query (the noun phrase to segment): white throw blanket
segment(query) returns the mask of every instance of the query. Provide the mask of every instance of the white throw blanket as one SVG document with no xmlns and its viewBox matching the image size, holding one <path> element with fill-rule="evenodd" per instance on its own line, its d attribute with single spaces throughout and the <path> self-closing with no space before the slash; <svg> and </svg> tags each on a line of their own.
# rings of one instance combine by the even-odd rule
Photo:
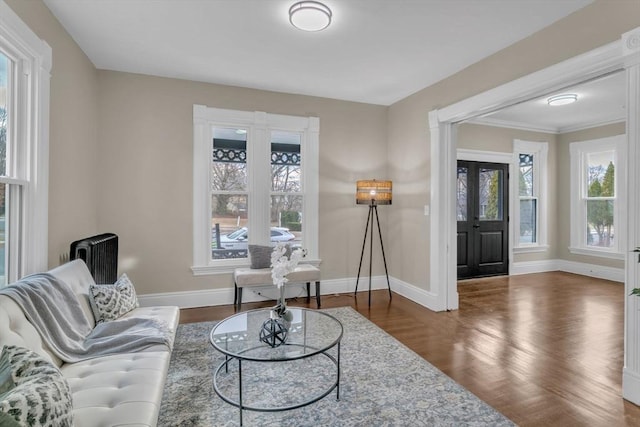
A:
<svg viewBox="0 0 640 427">
<path fill-rule="evenodd" d="M 7 295 L 20 306 L 28 319 L 34 326 L 55 355 L 64 361 L 70 363 L 116 353 L 136 352 L 157 344 L 164 344 L 171 350 L 173 334 L 168 325 L 155 319 L 139 317 L 129 317 L 99 324 L 93 329 L 70 286 L 47 273 L 29 276 L 1 290 L 0 295 Z"/>
</svg>

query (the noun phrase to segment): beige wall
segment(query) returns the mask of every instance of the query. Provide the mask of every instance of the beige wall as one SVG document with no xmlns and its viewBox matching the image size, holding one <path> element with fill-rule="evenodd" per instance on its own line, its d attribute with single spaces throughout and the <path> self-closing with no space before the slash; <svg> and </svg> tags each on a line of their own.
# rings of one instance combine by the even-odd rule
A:
<svg viewBox="0 0 640 427">
<path fill-rule="evenodd" d="M 558 228 L 557 189 L 557 143 L 555 134 L 514 129 L 466 123 L 457 126 L 457 148 L 508 153 L 513 153 L 513 140 L 518 139 L 531 142 L 547 142 L 548 146 L 547 201 L 548 205 L 547 210 L 548 216 L 547 221 L 547 243 L 550 247 L 546 252 L 520 253 L 514 255 L 513 262 L 521 262 L 556 259 L 557 255 L 558 242 L 556 237 Z"/>
<path fill-rule="evenodd" d="M 467 123 L 463 123 L 457 126 L 457 148 L 464 149 L 499 152 L 506 153 L 513 153 L 513 141 L 516 139 L 533 142 L 548 142 L 550 151 L 555 142 L 555 134 L 514 129 L 492 126 Z M 553 159 L 549 157 L 550 163 Z"/>
<path fill-rule="evenodd" d="M 559 212 L 565 213 L 559 217 L 558 240 L 558 258 L 567 260 L 618 268 L 624 268 L 624 261 L 595 257 L 572 254 L 568 249 L 570 245 L 570 148 L 571 142 L 585 141 L 603 138 L 616 135 L 621 135 L 625 133 L 625 123 L 619 123 L 585 130 L 562 134 L 558 136 L 558 162 L 559 166 L 558 171 L 559 175 L 558 198 L 558 204 Z"/>
<path fill-rule="evenodd" d="M 98 198 L 95 173 L 97 165 L 97 93 L 98 87 L 96 69 L 77 45 L 41 1 L 5 0 L 9 7 L 41 38 L 51 46 L 53 63 L 51 74 L 50 123 L 49 234 L 49 267 L 60 264 L 60 255 L 69 253 L 69 244 L 74 240 L 98 232 L 97 217 Z"/>
<path fill-rule="evenodd" d="M 429 253 L 428 244 L 430 237 L 428 218 L 423 215 L 423 206 L 429 202 L 430 139 L 428 125 L 428 111 L 446 106 L 531 73 L 619 39 L 621 34 L 640 25 L 640 19 L 636 1 L 599 0 L 533 35 L 465 69 L 458 73 L 391 106 L 389 110 L 389 147 L 388 154 L 390 178 L 394 180 L 394 193 L 403 197 L 390 212 L 390 230 L 393 237 L 390 254 L 390 274 L 397 278 L 428 290 L 431 286 L 429 282 Z M 394 226 L 401 223 L 408 226 Z"/>
<path fill-rule="evenodd" d="M 99 71 L 99 116 L 98 219 L 99 229 L 113 231 L 120 236 L 120 269 L 128 271 L 141 294 L 232 287 L 230 274 L 194 278 L 190 270 L 192 263 L 192 190 L 193 104 L 203 104 L 213 107 L 306 116 L 311 115 L 320 117 L 320 237 L 319 248 L 323 279 L 356 277 L 367 211 L 355 205 L 355 180 L 367 178 L 386 178 L 386 107 L 170 79 L 107 71 Z M 384 274 L 377 264 L 374 273 Z"/>
<path fill-rule="evenodd" d="M 428 111 L 450 104 L 620 38 L 620 34 L 640 25 L 636 1 L 600 0 L 536 34 L 388 108 L 355 103 L 96 70 L 40 0 L 7 0 L 8 5 L 53 48 L 53 61 L 51 97 L 49 263 L 55 265 L 72 240 L 98 232 L 113 231 L 121 236 L 121 269 L 130 272 L 141 294 L 226 287 L 231 284 L 229 276 L 192 277 L 191 272 L 191 110 L 194 103 L 226 108 L 267 111 L 273 113 L 319 116 L 321 121 L 320 147 L 320 255 L 323 259 L 323 278 L 354 277 L 357 271 L 366 211 L 353 205 L 354 181 L 361 178 L 390 178 L 394 180 L 394 204 L 381 212 L 391 276 L 428 290 L 429 226 L 422 207 L 428 203 L 430 173 Z M 374 274 L 382 274 L 377 258 Z"/>
<path fill-rule="evenodd" d="M 120 270 L 130 274 L 141 294 L 227 287 L 232 284 L 229 275 L 194 278 L 189 268 L 192 264 L 192 105 L 196 103 L 223 108 L 265 111 L 280 114 L 320 116 L 320 254 L 324 279 L 352 277 L 356 275 L 367 211 L 354 203 L 355 180 L 367 178 L 387 178 L 386 163 L 386 107 L 137 75 L 96 70 L 86 57 L 41 1 L 7 0 L 8 4 L 33 31 L 53 48 L 51 91 L 49 265 L 58 265 L 60 255 L 68 253 L 70 241 L 101 232 L 113 231 L 120 236 Z M 383 274 L 380 264 L 376 262 L 373 274 Z M 386 211 L 381 209 L 381 222 L 386 224 Z"/>
</svg>

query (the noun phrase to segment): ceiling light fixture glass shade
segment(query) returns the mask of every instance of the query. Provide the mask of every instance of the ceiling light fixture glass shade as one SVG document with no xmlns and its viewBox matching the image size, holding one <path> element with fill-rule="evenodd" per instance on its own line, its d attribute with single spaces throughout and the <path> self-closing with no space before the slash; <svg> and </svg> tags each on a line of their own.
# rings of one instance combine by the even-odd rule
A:
<svg viewBox="0 0 640 427">
<path fill-rule="evenodd" d="M 575 94 L 563 94 L 559 95 L 553 96 L 547 99 L 548 105 L 554 106 L 565 105 L 573 103 L 577 101 L 578 96 Z"/>
<path fill-rule="evenodd" d="M 356 184 L 356 204 L 377 205 L 392 205 L 392 181 L 387 180 L 381 181 L 373 179 L 375 180 L 358 180 Z"/>
<path fill-rule="evenodd" d="M 320 31 L 328 27 L 331 22 L 332 14 L 331 10 L 325 5 L 319 2 L 313 1 L 300 1 L 291 6 L 289 10 L 289 19 L 292 25 L 297 28 L 308 32 Z"/>
</svg>

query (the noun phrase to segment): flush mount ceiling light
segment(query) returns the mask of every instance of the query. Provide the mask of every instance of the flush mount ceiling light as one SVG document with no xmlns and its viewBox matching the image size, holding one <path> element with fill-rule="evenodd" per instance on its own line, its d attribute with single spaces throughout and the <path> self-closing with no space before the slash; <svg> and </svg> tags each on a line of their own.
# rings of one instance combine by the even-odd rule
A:
<svg viewBox="0 0 640 427">
<path fill-rule="evenodd" d="M 554 106 L 565 105 L 573 103 L 577 101 L 578 96 L 575 94 L 560 94 L 562 95 L 557 95 L 549 98 L 547 99 L 548 105 Z"/>
<path fill-rule="evenodd" d="M 332 14 L 331 10 L 325 5 L 319 2 L 313 1 L 301 1 L 292 5 L 289 11 L 289 19 L 292 25 L 297 28 L 308 32 L 320 31 L 328 27 L 331 22 Z"/>
</svg>

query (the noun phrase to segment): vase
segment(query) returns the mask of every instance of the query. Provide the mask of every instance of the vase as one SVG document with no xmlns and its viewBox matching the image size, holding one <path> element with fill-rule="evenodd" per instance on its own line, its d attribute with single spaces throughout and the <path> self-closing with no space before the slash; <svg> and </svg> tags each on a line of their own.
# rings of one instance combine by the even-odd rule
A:
<svg viewBox="0 0 640 427">
<path fill-rule="evenodd" d="M 282 318 L 285 314 L 287 311 L 286 300 L 284 294 L 284 285 L 283 285 L 279 287 L 280 291 L 280 295 L 276 305 L 271 309 L 277 316 L 278 317 Z"/>
<path fill-rule="evenodd" d="M 284 284 L 280 288 L 280 296 L 275 306 L 270 309 L 270 316 L 262 325 L 260 332 L 260 340 L 273 348 L 280 346 L 286 342 L 292 318 L 293 317 L 291 312 L 287 310 L 286 301 L 284 294 Z"/>
</svg>

